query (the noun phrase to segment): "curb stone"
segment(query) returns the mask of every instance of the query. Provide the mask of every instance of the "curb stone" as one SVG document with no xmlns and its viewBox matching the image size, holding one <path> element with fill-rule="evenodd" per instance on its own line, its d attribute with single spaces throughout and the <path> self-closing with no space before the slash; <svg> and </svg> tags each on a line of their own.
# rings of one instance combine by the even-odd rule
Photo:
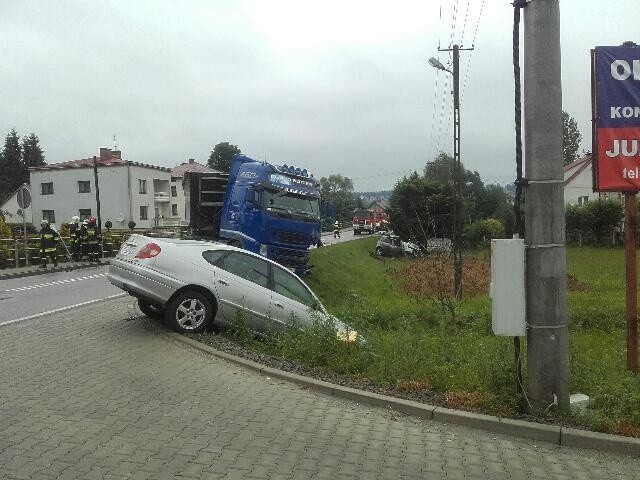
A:
<svg viewBox="0 0 640 480">
<path fill-rule="evenodd" d="M 334 396 L 377 407 L 388 408 L 413 416 L 445 423 L 455 424 L 481 430 L 531 439 L 568 447 L 585 448 L 614 453 L 635 456 L 640 456 L 640 439 L 571 428 L 475 413 L 445 408 L 346 387 L 265 366 L 256 362 L 223 352 L 205 344 L 175 332 L 167 331 L 169 337 L 204 353 L 223 359 L 273 378 L 277 378 L 301 385 Z"/>
</svg>

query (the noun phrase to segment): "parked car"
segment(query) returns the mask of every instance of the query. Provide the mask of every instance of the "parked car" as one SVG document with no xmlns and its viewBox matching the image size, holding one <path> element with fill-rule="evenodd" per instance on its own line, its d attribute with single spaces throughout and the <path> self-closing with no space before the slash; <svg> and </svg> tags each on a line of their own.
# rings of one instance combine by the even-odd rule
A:
<svg viewBox="0 0 640 480">
<path fill-rule="evenodd" d="M 108 277 L 111 283 L 137 298 L 140 309 L 148 316 L 162 318 L 178 332 L 200 332 L 215 323 L 222 326 L 232 324 L 241 316 L 249 328 L 258 333 L 267 333 L 272 329 L 284 329 L 294 317 L 300 326 L 311 325 L 315 317 L 323 322 L 333 322 L 340 339 L 351 341 L 360 340 L 356 332 L 328 313 L 312 290 L 295 274 L 273 261 L 254 253 L 225 244 L 192 240 L 162 239 L 133 234 L 122 246 L 109 268 Z"/>
</svg>

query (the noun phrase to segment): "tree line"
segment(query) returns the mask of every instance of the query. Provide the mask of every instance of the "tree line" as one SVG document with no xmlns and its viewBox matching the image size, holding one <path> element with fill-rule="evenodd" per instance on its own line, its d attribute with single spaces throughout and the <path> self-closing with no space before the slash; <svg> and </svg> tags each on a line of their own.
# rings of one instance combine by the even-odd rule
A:
<svg viewBox="0 0 640 480">
<path fill-rule="evenodd" d="M 34 133 L 31 133 L 21 139 L 15 128 L 12 128 L 10 132 L 6 135 L 3 147 L 0 153 L 0 202 L 4 202 L 8 197 L 12 195 L 19 186 L 24 183 L 29 183 L 29 168 L 46 165 L 44 152 L 40 145 L 38 136 Z"/>
</svg>

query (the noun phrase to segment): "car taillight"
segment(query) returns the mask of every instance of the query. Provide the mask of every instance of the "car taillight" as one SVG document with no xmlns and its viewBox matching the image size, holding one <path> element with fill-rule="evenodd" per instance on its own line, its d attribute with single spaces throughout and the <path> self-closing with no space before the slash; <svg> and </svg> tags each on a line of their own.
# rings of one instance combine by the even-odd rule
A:
<svg viewBox="0 0 640 480">
<path fill-rule="evenodd" d="M 152 258 L 157 256 L 161 252 L 161 248 L 157 244 L 153 243 L 147 243 L 135 256 L 135 258 L 144 259 Z"/>
</svg>

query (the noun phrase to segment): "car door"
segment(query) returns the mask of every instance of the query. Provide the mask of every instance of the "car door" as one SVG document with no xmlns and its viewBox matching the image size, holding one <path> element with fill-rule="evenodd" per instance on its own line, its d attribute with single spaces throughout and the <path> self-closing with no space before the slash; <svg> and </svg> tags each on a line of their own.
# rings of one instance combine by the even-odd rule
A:
<svg viewBox="0 0 640 480">
<path fill-rule="evenodd" d="M 258 257 L 235 251 L 231 251 L 216 262 L 217 268 L 214 273 L 216 289 L 225 322 L 231 324 L 243 324 L 253 330 L 260 331 L 264 330 L 270 314 L 271 292 L 268 287 L 268 262 Z"/>
<path fill-rule="evenodd" d="M 270 309 L 275 328 L 284 329 L 291 322 L 297 322 L 303 325 L 309 325 L 313 322 L 311 314 L 314 306 L 317 302 L 315 298 L 308 288 L 295 276 L 290 272 L 285 269 L 272 264 L 273 276 L 273 289 L 271 293 L 271 305 Z"/>
</svg>

